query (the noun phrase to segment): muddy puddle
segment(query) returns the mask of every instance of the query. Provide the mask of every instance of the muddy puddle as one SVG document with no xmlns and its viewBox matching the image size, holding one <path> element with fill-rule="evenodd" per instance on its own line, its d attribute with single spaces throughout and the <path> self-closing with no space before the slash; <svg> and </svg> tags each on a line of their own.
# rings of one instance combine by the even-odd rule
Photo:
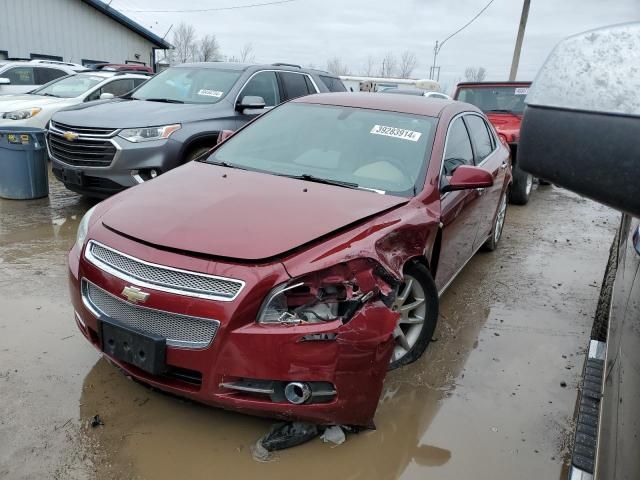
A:
<svg viewBox="0 0 640 480">
<path fill-rule="evenodd" d="M 271 463 L 254 462 L 250 448 L 272 426 L 270 421 L 206 407 L 163 394 L 128 379 L 104 359 L 75 330 L 67 294 L 65 256 L 73 241 L 79 219 L 92 203 L 65 191 L 54 179 L 50 199 L 27 202 L 0 201 L 0 478 L 155 479 L 187 478 L 334 479 L 463 479 L 561 478 L 570 445 L 570 429 L 579 378 L 608 250 L 618 216 L 605 208 L 554 187 L 538 188 L 527 207 L 509 207 L 503 240 L 497 252 L 477 255 L 443 296 L 439 323 L 428 351 L 418 362 L 389 374 L 375 419 L 377 430 L 348 436 L 345 444 L 335 447 L 317 440 L 277 454 Z M 94 429 L 87 423 L 97 414 L 105 424 Z"/>
</svg>

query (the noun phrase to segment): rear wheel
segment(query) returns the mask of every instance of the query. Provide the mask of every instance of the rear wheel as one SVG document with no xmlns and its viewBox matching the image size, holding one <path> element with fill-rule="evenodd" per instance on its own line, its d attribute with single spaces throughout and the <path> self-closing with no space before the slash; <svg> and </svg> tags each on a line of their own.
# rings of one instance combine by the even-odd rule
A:
<svg viewBox="0 0 640 480">
<path fill-rule="evenodd" d="M 506 216 L 507 206 L 507 195 L 505 191 L 502 196 L 499 205 L 498 210 L 491 233 L 490 237 L 483 246 L 483 249 L 489 251 L 494 251 L 497 247 L 502 234 L 503 229 Z"/>
<path fill-rule="evenodd" d="M 533 185 L 533 176 L 525 171 L 521 170 L 517 163 L 513 168 L 513 184 L 510 192 L 510 196 L 509 200 L 513 203 L 519 205 L 524 205 L 528 203 Z"/>
<path fill-rule="evenodd" d="M 422 355 L 430 342 L 438 319 L 438 293 L 431 275 L 424 265 L 417 263 L 413 263 L 406 268 L 403 281 L 398 290 L 398 295 L 392 308 L 400 313 L 400 318 L 394 331 L 395 345 L 388 369 L 394 369 L 413 362 Z"/>
</svg>

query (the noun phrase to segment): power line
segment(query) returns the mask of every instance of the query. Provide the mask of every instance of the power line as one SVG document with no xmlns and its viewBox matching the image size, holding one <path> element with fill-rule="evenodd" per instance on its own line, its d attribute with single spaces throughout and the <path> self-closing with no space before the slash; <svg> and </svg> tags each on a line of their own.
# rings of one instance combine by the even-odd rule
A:
<svg viewBox="0 0 640 480">
<path fill-rule="evenodd" d="M 119 9 L 122 11 L 144 13 L 188 13 L 205 12 L 218 11 L 242 9 L 275 5 L 290 3 L 298 1 L 299 0 L 280 0 L 268 2 L 226 7 L 222 7 L 199 9 L 164 10 L 147 10 L 125 9 Z"/>
<path fill-rule="evenodd" d="M 490 0 L 485 7 L 484 7 L 467 23 L 459 29 L 447 37 L 441 42 L 440 41 L 440 45 L 440 49 L 444 43 L 451 38 L 463 30 L 475 21 L 495 0 Z"/>
</svg>

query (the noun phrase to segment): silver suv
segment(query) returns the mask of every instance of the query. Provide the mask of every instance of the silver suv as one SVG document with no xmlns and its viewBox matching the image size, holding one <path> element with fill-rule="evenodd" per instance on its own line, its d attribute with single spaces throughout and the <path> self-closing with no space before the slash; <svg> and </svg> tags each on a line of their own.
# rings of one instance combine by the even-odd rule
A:
<svg viewBox="0 0 640 480">
<path fill-rule="evenodd" d="M 88 68 L 78 64 L 48 60 L 33 60 L 29 61 L 0 61 L 0 95 L 17 94 L 28 92 L 39 86 L 61 77 L 82 71 L 86 71 Z"/>
</svg>

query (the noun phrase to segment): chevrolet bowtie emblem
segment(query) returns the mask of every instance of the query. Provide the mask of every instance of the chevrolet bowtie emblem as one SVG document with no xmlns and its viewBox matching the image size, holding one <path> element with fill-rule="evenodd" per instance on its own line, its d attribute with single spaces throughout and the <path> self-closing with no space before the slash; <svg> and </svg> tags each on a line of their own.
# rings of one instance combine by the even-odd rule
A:
<svg viewBox="0 0 640 480">
<path fill-rule="evenodd" d="M 136 304 L 140 302 L 144 304 L 150 295 L 149 293 L 144 292 L 140 289 L 136 287 L 130 286 L 126 286 L 121 293 L 126 299 L 132 303 Z"/>
<path fill-rule="evenodd" d="M 63 136 L 66 140 L 71 142 L 76 140 L 78 138 L 78 134 L 68 131 L 64 133 L 63 132 Z"/>
</svg>

